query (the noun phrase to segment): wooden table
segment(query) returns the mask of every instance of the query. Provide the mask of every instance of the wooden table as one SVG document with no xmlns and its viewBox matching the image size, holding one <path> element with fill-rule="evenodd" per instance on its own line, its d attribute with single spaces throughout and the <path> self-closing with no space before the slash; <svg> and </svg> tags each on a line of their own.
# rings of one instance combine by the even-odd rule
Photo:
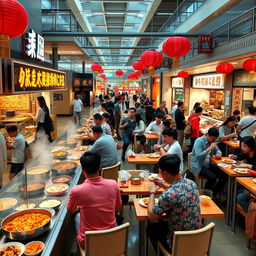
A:
<svg viewBox="0 0 256 256">
<path fill-rule="evenodd" d="M 140 255 L 146 256 L 147 245 L 147 241 L 146 226 L 148 220 L 148 210 L 147 208 L 140 205 L 139 202 L 140 199 L 133 199 L 134 206 L 136 218 L 139 222 L 139 232 L 140 244 L 139 242 L 140 250 Z M 224 218 L 224 214 L 222 210 L 211 200 L 210 202 L 210 206 L 204 206 L 200 205 L 201 213 L 201 218 L 203 219 L 216 218 Z M 163 216 L 164 219 L 167 216 Z"/>
<path fill-rule="evenodd" d="M 239 149 L 240 147 L 240 142 L 238 141 L 236 142 L 231 140 L 229 141 L 223 141 L 223 143 L 234 149 Z"/>
<path fill-rule="evenodd" d="M 233 198 L 232 218 L 232 223 L 231 227 L 233 232 L 235 232 L 236 214 L 236 207 L 237 201 L 236 203 L 237 197 L 237 185 L 238 183 L 242 185 L 244 187 L 254 195 L 256 196 L 256 184 L 253 180 L 256 178 L 254 177 L 238 177 L 234 180 L 236 181 L 234 185 Z"/>
<path fill-rule="evenodd" d="M 235 179 L 237 177 L 249 177 L 253 175 L 249 174 L 240 174 L 236 172 L 231 168 L 232 166 L 233 165 L 229 165 L 229 167 L 226 167 L 218 166 L 219 170 L 220 169 L 228 175 L 228 185 L 227 204 L 227 211 L 225 217 L 225 223 L 229 226 L 232 220 L 232 209 L 234 189 Z M 224 159 L 226 159 L 229 157 L 222 157 L 221 159 L 211 158 L 211 162 L 217 165 L 220 164 L 225 164 L 221 161 Z"/>
<path fill-rule="evenodd" d="M 131 180 L 129 180 L 127 181 L 128 185 L 128 188 L 120 188 L 122 196 L 123 195 L 139 195 L 137 196 L 149 195 L 150 193 L 149 186 L 150 188 L 151 181 L 146 181 L 142 180 L 140 185 L 135 185 L 131 184 Z M 164 190 L 162 188 L 158 190 L 157 193 L 161 194 Z M 119 182 L 118 181 L 120 187 L 120 180 Z"/>
<path fill-rule="evenodd" d="M 159 135 L 147 133 L 144 134 L 144 135 L 146 139 L 151 140 L 158 140 L 159 139 Z"/>
<path fill-rule="evenodd" d="M 136 169 L 140 169 L 140 165 L 143 164 L 152 165 L 157 164 L 160 158 L 161 157 L 155 158 L 151 158 L 146 155 L 148 154 L 135 154 L 135 157 L 134 158 L 128 157 L 128 163 L 131 164 L 136 164 Z"/>
</svg>

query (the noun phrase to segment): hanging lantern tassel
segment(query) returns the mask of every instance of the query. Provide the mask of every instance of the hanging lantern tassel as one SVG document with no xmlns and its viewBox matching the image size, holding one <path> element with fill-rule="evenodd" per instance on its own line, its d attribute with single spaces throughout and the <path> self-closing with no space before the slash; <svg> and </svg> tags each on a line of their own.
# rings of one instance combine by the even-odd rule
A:
<svg viewBox="0 0 256 256">
<path fill-rule="evenodd" d="M 154 74 L 154 70 L 155 70 L 154 66 L 149 66 L 148 69 L 148 75 L 152 76 Z"/>
<path fill-rule="evenodd" d="M 172 62 L 172 68 L 179 68 L 180 66 L 180 57 L 173 57 Z"/>
</svg>

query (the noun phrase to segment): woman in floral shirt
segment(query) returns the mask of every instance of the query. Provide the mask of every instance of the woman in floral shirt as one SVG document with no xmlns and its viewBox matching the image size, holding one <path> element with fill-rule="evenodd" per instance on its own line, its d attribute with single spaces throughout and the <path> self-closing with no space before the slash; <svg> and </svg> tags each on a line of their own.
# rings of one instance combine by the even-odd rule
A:
<svg viewBox="0 0 256 256">
<path fill-rule="evenodd" d="M 156 223 L 151 223 L 148 227 L 148 232 L 152 245 L 156 250 L 157 244 L 157 240 L 160 240 L 166 249 L 170 252 L 172 238 L 174 231 L 180 231 L 195 230 L 202 227 L 200 216 L 200 205 L 199 196 L 196 184 L 192 181 L 182 177 L 179 174 L 180 159 L 177 155 L 172 154 L 166 155 L 161 158 L 158 163 L 160 174 L 166 183 L 155 180 L 150 187 L 150 199 L 148 208 L 149 218 L 151 220 L 156 220 L 166 212 L 167 217 L 167 221 L 160 221 Z M 155 204 L 155 192 L 162 186 L 165 190 L 161 195 L 157 204 Z M 171 184 L 169 187 L 165 184 Z"/>
</svg>

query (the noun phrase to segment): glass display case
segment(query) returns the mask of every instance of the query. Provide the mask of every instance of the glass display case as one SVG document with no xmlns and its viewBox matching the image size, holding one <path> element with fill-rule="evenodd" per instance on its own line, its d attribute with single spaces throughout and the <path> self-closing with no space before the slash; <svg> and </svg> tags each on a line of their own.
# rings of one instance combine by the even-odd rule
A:
<svg viewBox="0 0 256 256">
<path fill-rule="evenodd" d="M 81 168 L 79 164 L 79 160 L 84 151 L 78 143 L 78 141 L 69 140 L 67 134 L 65 134 L 47 146 L 40 145 L 41 151 L 19 174 L 0 190 L 0 213 L 2 233 L 0 237 L 1 243 L 13 241 L 18 241 L 25 244 L 31 241 L 41 241 L 46 244 L 44 250 L 40 255 L 53 255 L 52 251 L 56 245 L 56 241 L 63 227 L 65 219 L 67 215 L 66 204 L 68 199 L 68 195 L 72 187 L 76 186 L 81 176 Z M 29 229 L 24 226 L 23 232 L 14 228 L 14 232 L 10 231 L 7 224 L 24 213 L 31 213 L 38 208 L 50 210 L 51 215 L 50 221 L 39 234 L 37 228 Z M 57 255 L 65 255 L 61 253 Z M 32 211 L 28 210 L 30 207 Z M 19 213 L 17 216 L 15 213 Z"/>
</svg>

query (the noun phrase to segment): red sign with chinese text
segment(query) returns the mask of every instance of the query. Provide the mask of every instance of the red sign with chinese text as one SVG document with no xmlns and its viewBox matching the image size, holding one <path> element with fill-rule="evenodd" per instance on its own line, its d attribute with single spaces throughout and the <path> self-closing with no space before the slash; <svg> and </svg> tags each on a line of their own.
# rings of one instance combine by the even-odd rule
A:
<svg viewBox="0 0 256 256">
<path fill-rule="evenodd" d="M 198 52 L 199 54 L 206 53 L 211 53 L 212 51 L 213 42 L 212 37 L 211 35 L 201 35 L 199 36 L 198 45 Z"/>
</svg>

